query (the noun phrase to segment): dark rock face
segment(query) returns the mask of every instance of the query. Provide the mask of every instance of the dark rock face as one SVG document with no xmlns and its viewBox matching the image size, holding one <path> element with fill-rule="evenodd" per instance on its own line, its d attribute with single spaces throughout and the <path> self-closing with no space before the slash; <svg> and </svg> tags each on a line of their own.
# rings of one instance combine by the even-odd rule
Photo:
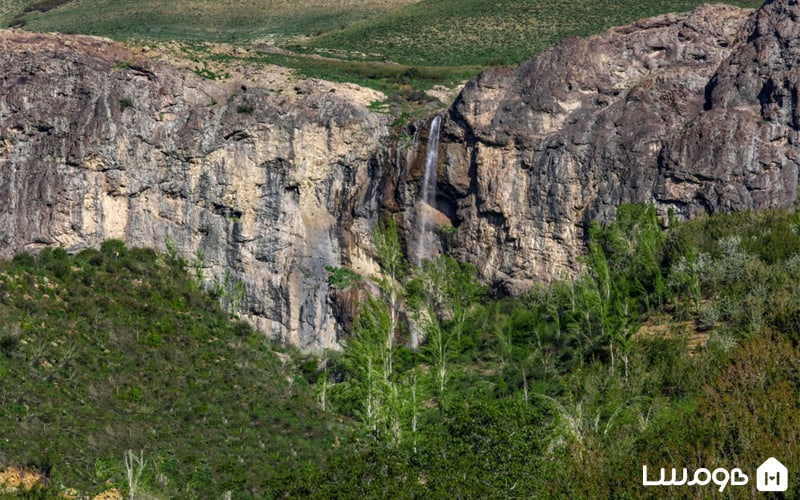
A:
<svg viewBox="0 0 800 500">
<path fill-rule="evenodd" d="M 369 241 L 369 228 L 375 214 L 369 185 L 377 170 L 376 159 L 387 118 L 370 112 L 358 99 L 339 95 L 359 89 L 329 88 L 315 81 L 298 82 L 295 92 L 238 84 L 227 88 L 151 61 L 110 42 L 88 37 L 67 37 L 0 30 L 0 257 L 53 244 L 74 251 L 117 237 L 129 245 L 164 249 L 169 239 L 187 260 L 197 259 L 201 250 L 206 281 L 224 282 L 226 274 L 246 287 L 240 313 L 274 338 L 308 349 L 336 347 L 340 327 L 334 315 L 334 296 L 329 293 L 325 265 L 347 265 L 368 274 L 374 271 L 371 261 L 359 248 L 359 241 Z"/>
<path fill-rule="evenodd" d="M 440 209 L 449 214 L 457 231 L 447 240 L 453 254 L 475 264 L 486 279 L 509 293 L 523 292 L 537 280 L 549 280 L 573 274 L 579 266 L 576 259 L 584 247 L 584 231 L 591 220 L 610 221 L 621 203 L 654 203 L 663 217 L 672 208 L 678 217 L 690 217 L 698 213 L 774 207 L 792 208 L 797 196 L 797 92 L 800 46 L 800 6 L 786 0 L 769 3 L 756 13 L 722 5 L 704 6 L 691 13 L 648 19 L 589 38 L 568 40 L 517 68 L 488 70 L 469 83 L 447 113 L 442 136 L 439 172 Z"/>
<path fill-rule="evenodd" d="M 706 86 L 704 111 L 669 140 L 662 152 L 660 177 L 655 191 L 657 199 L 676 204 L 687 217 L 703 211 L 725 211 L 771 207 L 791 208 L 797 199 L 798 173 L 798 132 L 800 128 L 798 117 L 798 85 L 800 81 L 800 8 L 795 1 L 777 1 L 767 3 L 749 19 L 740 33 L 742 41 L 718 69 Z"/>
</svg>

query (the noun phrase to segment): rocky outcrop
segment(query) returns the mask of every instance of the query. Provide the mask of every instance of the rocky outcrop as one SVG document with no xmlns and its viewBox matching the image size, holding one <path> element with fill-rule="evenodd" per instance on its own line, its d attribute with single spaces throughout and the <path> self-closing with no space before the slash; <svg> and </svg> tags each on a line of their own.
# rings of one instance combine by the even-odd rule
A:
<svg viewBox="0 0 800 500">
<path fill-rule="evenodd" d="M 53 244 L 76 250 L 118 237 L 132 245 L 165 249 L 169 240 L 188 261 L 203 255 L 206 280 L 244 282 L 243 315 L 274 338 L 308 349 L 336 347 L 338 336 L 364 290 L 336 293 L 329 287 L 325 266 L 346 266 L 368 276 L 376 272 L 369 234 L 381 211 L 397 218 L 406 249 L 418 248 L 420 232 L 440 231 L 438 245 L 460 259 L 474 263 L 483 277 L 502 293 L 521 294 L 536 282 L 575 274 L 590 220 L 610 221 L 621 203 L 654 203 L 665 220 L 668 210 L 685 219 L 699 213 L 775 207 L 793 208 L 797 200 L 800 60 L 800 8 L 795 0 L 773 0 L 756 12 L 720 5 L 704 6 L 691 13 L 648 19 L 589 38 L 567 40 L 517 68 L 492 68 L 468 83 L 444 116 L 439 144 L 437 197 L 431 204 L 418 201 L 426 154 L 428 123 L 412 123 L 389 148 L 387 116 L 370 112 L 368 104 L 382 97 L 370 91 L 315 81 L 287 82 L 268 72 L 219 84 L 156 62 L 103 39 L 0 31 L 0 257 Z"/>
<path fill-rule="evenodd" d="M 339 330 L 324 267 L 346 265 L 368 275 L 375 271 L 364 251 L 377 204 L 369 179 L 378 178 L 380 141 L 387 133 L 385 117 L 368 111 L 366 104 L 381 97 L 362 90 L 313 81 L 294 82 L 291 88 L 255 86 L 235 79 L 224 86 L 149 60 L 109 41 L 94 38 L 32 34 L 19 31 L 0 31 L 0 257 L 53 244 L 75 251 L 113 237 L 125 240 L 128 245 L 164 249 L 170 240 L 187 260 L 202 260 L 206 281 L 244 283 L 243 316 L 276 339 L 308 349 L 336 347 Z"/>
<path fill-rule="evenodd" d="M 791 208 L 797 201 L 799 149 L 800 113 L 798 106 L 798 88 L 800 81 L 800 7 L 796 1 L 780 0 L 768 2 L 749 19 L 739 34 L 740 42 L 730 56 L 724 60 L 706 86 L 703 111 L 694 120 L 686 121 L 683 128 L 671 137 L 661 152 L 660 163 L 661 171 L 654 193 L 658 200 L 676 205 L 687 217 L 702 211 L 726 211 L 772 207 Z"/>
<path fill-rule="evenodd" d="M 691 13 L 648 19 L 589 38 L 570 39 L 514 69 L 490 69 L 469 83 L 445 115 L 441 141 L 437 208 L 449 217 L 456 232 L 441 239 L 453 254 L 476 265 L 481 275 L 504 292 L 515 294 L 528 290 L 534 281 L 572 275 L 580 267 L 577 260 L 585 245 L 585 229 L 591 220 L 612 221 L 619 203 L 654 203 L 664 218 L 670 208 L 679 217 L 690 217 L 699 213 L 775 207 L 792 208 L 797 197 L 798 86 L 800 66 L 800 7 L 792 0 L 775 0 L 756 12 L 720 5 L 703 6 Z M 403 178 L 410 182 L 419 180 L 419 154 L 405 154 L 394 201 L 407 220 L 414 219 L 413 188 L 403 188 Z"/>
</svg>

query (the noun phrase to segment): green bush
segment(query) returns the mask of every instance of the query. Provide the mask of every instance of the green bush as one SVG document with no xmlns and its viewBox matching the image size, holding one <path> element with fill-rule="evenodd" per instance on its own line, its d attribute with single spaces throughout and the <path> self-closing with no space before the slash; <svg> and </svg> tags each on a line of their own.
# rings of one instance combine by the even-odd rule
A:
<svg viewBox="0 0 800 500">
<path fill-rule="evenodd" d="M 375 279 L 381 294 L 363 305 L 355 329 L 344 341 L 344 352 L 293 362 L 244 324 L 222 313 L 217 303 L 202 293 L 173 246 L 167 257 L 112 241 L 72 257 L 59 249 L 0 263 L 0 316 L 5 326 L 0 337 L 0 370 L 9 389 L 0 393 L 0 429 L 9 429 L 37 446 L 19 446 L 9 438 L 7 454 L 17 462 L 61 469 L 66 479 L 87 489 L 120 475 L 120 450 L 144 450 L 152 465 L 145 472 L 144 488 L 170 496 L 223 494 L 305 497 L 479 497 L 499 495 L 583 498 L 638 498 L 651 494 L 641 486 L 641 466 L 728 467 L 774 454 L 794 469 L 800 461 L 796 440 L 800 330 L 800 253 L 790 245 L 774 249 L 769 234 L 791 241 L 797 215 L 777 212 L 713 216 L 660 229 L 650 207 L 620 207 L 616 223 L 591 227 L 586 271 L 574 280 L 541 285 L 523 297 L 492 300 L 475 280 L 475 270 L 446 256 L 413 268 L 403 261 L 397 234 L 389 223 L 377 234 L 383 274 Z M 352 285 L 353 275 L 329 268 L 335 287 Z M 417 327 L 420 349 L 401 345 Z M 686 488 L 676 495 L 707 496 L 710 490 Z M 158 486 L 158 474 L 167 474 L 170 486 Z"/>
<path fill-rule="evenodd" d="M 130 98 L 123 98 L 119 100 L 120 107 L 120 111 L 124 112 L 126 109 L 133 108 L 134 106 L 133 100 Z"/>
</svg>

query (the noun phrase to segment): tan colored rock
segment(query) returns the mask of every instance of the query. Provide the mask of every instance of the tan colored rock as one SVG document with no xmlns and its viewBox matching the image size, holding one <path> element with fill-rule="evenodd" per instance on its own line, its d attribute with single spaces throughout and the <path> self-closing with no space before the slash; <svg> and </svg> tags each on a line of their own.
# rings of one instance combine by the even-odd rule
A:
<svg viewBox="0 0 800 500">
<path fill-rule="evenodd" d="M 241 314 L 274 338 L 309 350 L 337 346 L 341 328 L 333 314 L 324 267 L 356 264 L 365 270 L 374 269 L 368 244 L 362 249 L 376 215 L 365 200 L 371 183 L 370 170 L 387 130 L 387 117 L 366 109 L 371 99 L 382 99 L 382 93 L 315 81 L 293 81 L 301 91 L 260 86 L 268 77 L 248 79 L 244 72 L 219 85 L 149 59 L 118 44 L 90 37 L 36 34 L 19 31 L 0 31 L 0 255 L 7 257 L 20 250 L 35 251 L 50 244 L 76 251 L 113 237 L 125 240 L 128 245 L 162 249 L 170 239 L 182 256 L 191 261 L 202 251 L 206 281 L 223 280 L 227 271 L 246 288 Z"/>
<path fill-rule="evenodd" d="M 106 40 L 0 30 L 0 257 L 57 244 L 75 251 L 111 237 L 123 238 L 129 245 L 164 249 L 169 239 L 189 261 L 202 250 L 207 281 L 222 280 L 227 272 L 247 287 L 241 314 L 274 338 L 307 349 L 338 347 L 338 336 L 365 290 L 339 291 L 328 287 L 325 266 L 346 266 L 367 277 L 378 273 L 370 232 L 379 215 L 395 217 L 406 249 L 417 249 L 422 219 L 440 227 L 452 224 L 456 231 L 424 231 L 455 257 L 473 263 L 486 281 L 505 293 L 520 294 L 537 282 L 575 275 L 585 244 L 585 229 L 591 221 L 609 222 L 621 203 L 654 203 L 664 219 L 671 208 L 681 218 L 700 213 L 774 207 L 793 208 L 797 202 L 800 57 L 800 6 L 789 0 L 774 0 L 755 12 L 722 5 L 705 5 L 692 12 L 646 19 L 593 37 L 568 39 L 517 68 L 489 69 L 467 84 L 444 115 L 439 152 L 437 197 L 429 207 L 418 202 L 429 124 L 412 122 L 396 145 L 388 148 L 388 117 L 367 108 L 384 97 L 373 91 L 315 80 L 298 81 L 288 70 L 236 68 L 224 83 L 209 82 Z"/>
<path fill-rule="evenodd" d="M 8 494 L 12 494 L 16 492 L 30 490 L 36 486 L 42 486 L 44 478 L 42 474 L 36 471 L 15 467 L 8 467 L 0 472 L 0 493 Z"/>
</svg>

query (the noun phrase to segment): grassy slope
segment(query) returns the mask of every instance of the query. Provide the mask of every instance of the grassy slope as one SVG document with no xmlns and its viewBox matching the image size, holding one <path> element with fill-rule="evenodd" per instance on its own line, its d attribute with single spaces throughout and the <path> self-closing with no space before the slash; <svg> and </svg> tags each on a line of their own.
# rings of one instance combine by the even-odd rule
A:
<svg viewBox="0 0 800 500">
<path fill-rule="evenodd" d="M 704 2 L 697 0 L 658 0 L 642 2 L 634 0 L 598 1 L 578 0 L 555 4 L 541 0 L 430 0 L 414 1 L 347 0 L 333 4 L 320 0 L 297 2 L 274 0 L 268 3 L 195 0 L 180 2 L 165 0 L 142 0 L 135 2 L 120 0 L 72 0 L 62 6 L 42 12 L 28 12 L 21 16 L 27 29 L 95 34 L 120 39 L 140 39 L 244 42 L 267 38 L 283 45 L 299 34 L 310 37 L 291 47 L 342 58 L 395 62 L 410 65 L 433 66 L 480 66 L 518 63 L 566 36 L 591 34 L 645 17 L 664 13 L 690 10 Z M 43 5 L 64 0 L 3 0 L 0 22 L 8 23 L 27 6 Z M 756 8 L 762 3 L 757 0 L 734 0 L 727 3 Z"/>
<path fill-rule="evenodd" d="M 554 4 L 541 0 L 500 0 L 489 2 L 482 0 L 460 0 L 456 1 L 424 0 L 418 4 L 406 7 L 391 15 L 370 20 L 311 40 L 307 46 L 313 48 L 368 53 L 371 59 L 387 59 L 406 64 L 447 65 L 478 64 L 482 65 L 515 64 L 525 60 L 535 53 L 567 36 L 593 34 L 613 26 L 625 24 L 642 18 L 670 12 L 688 11 L 705 2 L 694 0 L 658 0 L 643 2 L 624 0 L 576 0 Z M 726 2 L 745 7 L 757 7 L 763 2 L 743 0 Z"/>
<path fill-rule="evenodd" d="M 30 12 L 23 15 L 29 29 L 40 31 L 59 31 L 109 36 L 120 39 L 145 38 L 176 40 L 225 41 L 247 40 L 274 35 L 287 36 L 318 33 L 325 30 L 345 26 L 372 16 L 384 14 L 411 0 L 344 0 L 333 4 L 324 0 L 309 0 L 294 2 L 288 0 L 254 1 L 224 1 L 190 0 L 185 1 L 141 0 L 134 2 L 123 0 L 73 0 L 60 7 L 44 12 Z M 21 0 L 2 0 L 16 6 L 16 13 L 21 12 L 25 6 L 41 5 L 50 0 L 36 2 Z M 11 17 L 7 14 L 2 19 L 7 23 Z"/>
<path fill-rule="evenodd" d="M 298 76 L 306 78 L 317 78 L 337 82 L 347 82 L 378 90 L 388 95 L 399 95 L 411 100 L 415 94 L 420 99 L 419 90 L 429 89 L 436 85 L 452 87 L 478 73 L 482 67 L 476 66 L 438 67 L 413 67 L 388 63 L 315 58 L 258 51 L 256 56 L 241 57 L 229 55 L 198 56 L 195 60 L 219 62 L 225 65 L 249 64 L 262 65 L 277 65 L 293 69 Z M 422 95 L 422 100 L 428 100 Z"/>
<path fill-rule="evenodd" d="M 291 362 L 286 367 L 265 338 L 221 311 L 215 302 L 199 289 L 175 261 L 146 250 L 129 250 L 107 243 L 104 253 L 90 250 L 69 258 L 63 251 L 45 252 L 37 261 L 26 255 L 0 264 L 0 470 L 4 464 L 28 465 L 47 472 L 58 482 L 89 492 L 105 489 L 107 479 L 124 486 L 123 452 L 141 449 L 148 462 L 143 481 L 150 490 L 171 497 L 217 498 L 225 491 L 262 494 L 278 477 L 310 461 L 321 463 L 335 438 L 331 420 L 319 412 L 306 383 L 295 380 Z"/>
</svg>

